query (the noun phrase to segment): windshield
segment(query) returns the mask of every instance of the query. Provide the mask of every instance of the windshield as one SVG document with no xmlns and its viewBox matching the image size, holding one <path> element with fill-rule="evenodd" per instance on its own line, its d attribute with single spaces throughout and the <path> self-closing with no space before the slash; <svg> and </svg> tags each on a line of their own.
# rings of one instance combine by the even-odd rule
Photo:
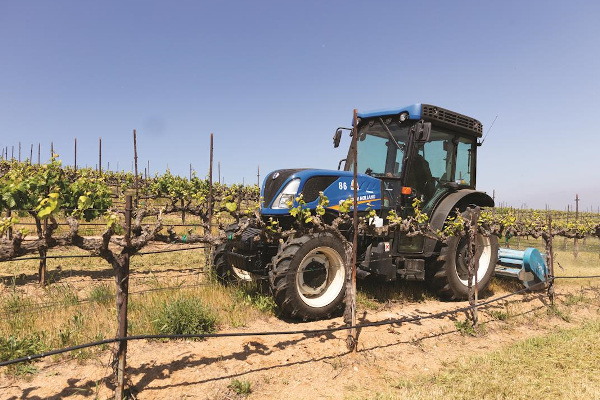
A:
<svg viewBox="0 0 600 400">
<path fill-rule="evenodd" d="M 399 177 L 401 172 L 402 160 L 408 137 L 408 133 L 409 129 L 412 124 L 407 122 L 400 124 L 398 119 L 385 118 L 384 122 L 396 141 L 391 140 L 390 136 L 379 120 L 374 120 L 370 121 L 359 129 L 357 151 L 357 162 L 358 172 L 378 176 L 385 175 L 390 176 Z M 346 170 L 350 170 L 352 165 L 352 154 L 349 154 L 346 166 Z"/>
</svg>

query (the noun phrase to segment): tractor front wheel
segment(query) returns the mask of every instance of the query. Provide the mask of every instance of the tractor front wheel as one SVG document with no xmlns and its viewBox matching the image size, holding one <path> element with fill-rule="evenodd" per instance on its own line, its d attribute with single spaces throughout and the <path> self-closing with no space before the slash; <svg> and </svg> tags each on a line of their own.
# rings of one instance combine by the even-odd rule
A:
<svg viewBox="0 0 600 400">
<path fill-rule="evenodd" d="M 281 245 L 278 253 L 273 259 L 270 275 L 270 281 L 275 301 L 284 315 L 304 320 L 311 320 L 327 318 L 339 311 L 342 307 L 345 291 L 346 264 L 344 247 L 341 241 L 328 233 L 313 233 L 289 240 Z"/>
</svg>

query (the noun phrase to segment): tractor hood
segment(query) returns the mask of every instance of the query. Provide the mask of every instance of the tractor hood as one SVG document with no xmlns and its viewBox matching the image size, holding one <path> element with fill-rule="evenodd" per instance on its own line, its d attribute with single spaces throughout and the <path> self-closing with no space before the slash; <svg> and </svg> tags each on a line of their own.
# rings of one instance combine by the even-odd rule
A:
<svg viewBox="0 0 600 400">
<path fill-rule="evenodd" d="M 314 209 L 319 205 L 319 192 L 323 192 L 330 202 L 327 209 L 337 211 L 341 202 L 353 197 L 354 186 L 353 173 L 349 171 L 306 169 L 284 169 L 274 171 L 267 175 L 261 189 L 261 214 L 268 216 L 279 216 L 289 214 L 288 202 L 293 199 L 293 207 L 297 206 L 296 197 L 302 194 L 307 208 Z M 358 211 L 364 211 L 371 209 L 379 210 L 381 206 L 381 181 L 365 174 L 358 174 Z"/>
</svg>

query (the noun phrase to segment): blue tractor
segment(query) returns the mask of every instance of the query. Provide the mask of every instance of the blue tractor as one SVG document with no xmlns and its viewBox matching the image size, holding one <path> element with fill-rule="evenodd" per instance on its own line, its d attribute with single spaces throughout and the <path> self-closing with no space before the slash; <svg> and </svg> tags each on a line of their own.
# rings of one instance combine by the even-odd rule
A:
<svg viewBox="0 0 600 400">
<path fill-rule="evenodd" d="M 467 216 L 475 206 L 494 207 L 494 201 L 488 194 L 476 190 L 476 165 L 478 142 L 482 135 L 482 125 L 478 120 L 440 107 L 426 104 L 415 104 L 405 107 L 357 114 L 357 154 L 358 178 L 354 183 L 352 170 L 354 149 L 350 146 L 347 157 L 338 163 L 338 170 L 302 169 L 280 169 L 267 174 L 261 189 L 261 216 L 263 220 L 276 219 L 281 226 L 292 226 L 289 206 L 301 193 L 308 209 L 317 209 L 320 191 L 330 200 L 324 218 L 332 220 L 339 215 L 340 204 L 353 196 L 354 185 L 358 186 L 358 213 L 376 210 L 377 215 L 370 221 L 378 227 L 387 223 L 386 216 L 392 211 L 401 216 L 407 216 L 414 212 L 412 205 L 415 198 L 421 199 L 421 210 L 427 214 L 432 228 L 442 229 L 448 217 L 458 212 Z M 282 243 L 268 243 L 262 239 L 258 228 L 247 227 L 244 231 L 217 248 L 213 257 L 215 270 L 220 278 L 228 280 L 268 279 L 276 302 L 285 316 L 306 320 L 327 318 L 341 309 L 345 292 L 345 279 L 348 266 L 342 241 L 331 233 L 319 232 L 291 238 Z M 386 236 L 359 234 L 357 252 L 357 277 L 374 276 L 386 281 L 401 279 L 423 281 L 442 298 L 453 300 L 466 298 L 468 294 L 468 237 L 454 237 L 445 242 L 422 236 L 409 236 L 396 231 Z M 498 252 L 497 237 L 478 234 L 477 239 L 481 248 L 476 279 L 479 290 L 485 290 L 494 273 Z M 334 137 L 334 146 L 338 148 L 343 130 L 338 128 Z M 353 229 L 349 226 L 341 231 L 350 242 Z"/>
</svg>

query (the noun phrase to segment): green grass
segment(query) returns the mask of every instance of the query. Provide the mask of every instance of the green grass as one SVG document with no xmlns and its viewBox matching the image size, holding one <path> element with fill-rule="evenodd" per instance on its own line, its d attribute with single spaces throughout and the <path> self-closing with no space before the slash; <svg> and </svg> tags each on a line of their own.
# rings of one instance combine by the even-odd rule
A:
<svg viewBox="0 0 600 400">
<path fill-rule="evenodd" d="M 542 336 L 530 338 L 482 356 L 477 356 L 457 361 L 455 366 L 445 368 L 437 373 L 410 379 L 405 378 L 394 380 L 388 389 L 362 399 L 466 399 L 595 399 L 600 398 L 600 365 L 598 361 L 600 354 L 600 321 L 593 321 L 576 328 L 561 330 Z"/>
</svg>

